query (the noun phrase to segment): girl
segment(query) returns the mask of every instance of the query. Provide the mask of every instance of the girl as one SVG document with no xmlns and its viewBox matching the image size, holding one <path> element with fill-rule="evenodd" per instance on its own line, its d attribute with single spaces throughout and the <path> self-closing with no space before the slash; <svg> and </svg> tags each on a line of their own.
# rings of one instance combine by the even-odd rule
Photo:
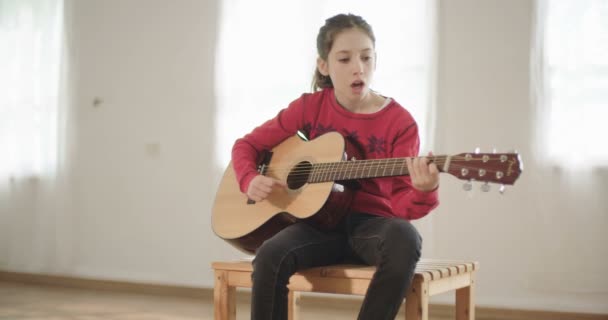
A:
<svg viewBox="0 0 608 320">
<path fill-rule="evenodd" d="M 359 313 L 359 319 L 394 319 L 413 278 L 416 264 L 420 257 L 422 239 L 409 220 L 421 218 L 438 205 L 437 189 L 439 182 L 438 168 L 424 158 L 414 158 L 419 152 L 418 128 L 410 113 L 392 99 L 380 95 L 369 88 L 376 64 L 375 38 L 370 25 L 359 16 L 340 14 L 326 20 L 317 37 L 317 67 L 313 81 L 313 93 L 302 95 L 276 116 L 237 141 L 233 147 L 232 160 L 241 191 L 254 201 L 262 201 L 276 188 L 287 188 L 285 182 L 261 175 L 256 170 L 256 159 L 261 150 L 269 150 L 299 130 L 306 131 L 311 139 L 330 131 L 337 131 L 360 149 L 365 159 L 405 157 L 410 176 L 380 178 L 361 180 L 351 206 L 351 211 L 334 230 L 326 231 L 319 230 L 306 223 L 296 223 L 282 230 L 260 246 L 253 261 L 252 320 L 287 319 L 287 286 L 289 277 L 300 269 L 339 263 L 347 259 L 377 267 Z"/>
</svg>

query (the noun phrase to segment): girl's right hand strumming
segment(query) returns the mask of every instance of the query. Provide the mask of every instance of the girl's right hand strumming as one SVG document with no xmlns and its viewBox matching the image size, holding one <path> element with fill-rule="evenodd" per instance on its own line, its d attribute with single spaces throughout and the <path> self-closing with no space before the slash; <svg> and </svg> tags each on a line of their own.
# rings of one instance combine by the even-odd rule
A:
<svg viewBox="0 0 608 320">
<path fill-rule="evenodd" d="M 268 177 L 262 175 L 258 175 L 250 182 L 246 193 L 249 199 L 259 202 L 265 199 L 272 192 L 273 188 L 278 187 L 283 188 L 287 188 L 287 186 L 284 182 Z"/>
</svg>

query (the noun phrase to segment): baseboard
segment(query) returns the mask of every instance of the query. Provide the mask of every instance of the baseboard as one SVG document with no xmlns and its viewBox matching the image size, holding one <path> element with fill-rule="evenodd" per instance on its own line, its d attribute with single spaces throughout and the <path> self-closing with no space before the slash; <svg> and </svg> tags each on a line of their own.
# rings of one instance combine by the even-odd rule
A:
<svg viewBox="0 0 608 320">
<path fill-rule="evenodd" d="M 56 286 L 94 290 L 101 290 L 142 294 L 164 295 L 193 298 L 212 298 L 213 294 L 212 289 L 200 287 L 193 287 L 143 283 L 135 282 L 108 280 L 104 280 L 84 278 L 65 276 L 41 274 L 0 271 L 0 281 L 13 282 L 30 284 Z"/>
<path fill-rule="evenodd" d="M 179 286 L 122 281 L 91 279 L 66 276 L 0 271 L 0 281 L 40 285 L 57 286 L 93 290 L 104 290 L 109 291 L 172 296 L 213 300 L 213 288 Z M 496 308 L 477 306 L 475 310 L 477 320 L 608 320 L 608 314 L 597 314 L 566 312 Z M 320 296 L 312 294 L 304 294 L 301 299 L 302 304 L 327 308 L 350 310 L 358 308 L 362 299 L 338 296 L 334 297 L 326 295 Z M 454 305 L 432 304 L 429 308 L 432 319 L 454 319 Z M 237 300 L 242 301 L 248 299 L 249 292 L 237 292 Z"/>
</svg>

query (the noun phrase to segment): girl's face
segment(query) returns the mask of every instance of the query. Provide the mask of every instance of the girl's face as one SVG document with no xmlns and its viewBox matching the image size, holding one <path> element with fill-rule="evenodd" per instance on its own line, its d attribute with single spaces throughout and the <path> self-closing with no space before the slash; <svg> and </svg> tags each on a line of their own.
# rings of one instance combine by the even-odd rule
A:
<svg viewBox="0 0 608 320">
<path fill-rule="evenodd" d="M 346 107 L 357 105 L 369 98 L 369 86 L 372 80 L 375 67 L 375 53 L 372 41 L 366 33 L 357 28 L 349 28 L 337 34 L 332 47 L 328 55 L 327 61 L 320 58 L 318 60 L 318 67 L 321 74 L 331 77 L 337 99 L 339 103 Z"/>
</svg>

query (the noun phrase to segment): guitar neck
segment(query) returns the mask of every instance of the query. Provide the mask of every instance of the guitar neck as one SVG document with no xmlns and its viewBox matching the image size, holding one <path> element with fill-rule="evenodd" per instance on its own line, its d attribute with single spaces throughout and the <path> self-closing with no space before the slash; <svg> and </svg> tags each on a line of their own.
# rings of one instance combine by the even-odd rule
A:
<svg viewBox="0 0 608 320">
<path fill-rule="evenodd" d="M 334 162 L 328 163 L 318 163 L 313 165 L 312 171 L 308 183 L 314 183 L 372 178 L 409 175 L 406 162 L 406 158 L 387 158 L 385 159 L 378 159 Z M 448 162 L 450 157 L 444 156 L 426 157 L 436 164 L 441 172 L 445 163 Z"/>
</svg>

